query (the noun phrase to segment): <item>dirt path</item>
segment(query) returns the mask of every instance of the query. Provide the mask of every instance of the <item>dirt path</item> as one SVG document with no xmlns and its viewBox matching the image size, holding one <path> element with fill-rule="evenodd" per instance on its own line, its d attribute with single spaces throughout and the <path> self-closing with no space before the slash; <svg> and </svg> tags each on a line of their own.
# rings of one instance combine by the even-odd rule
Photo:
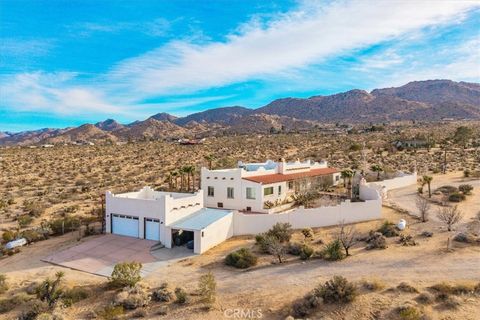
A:
<svg viewBox="0 0 480 320">
<path fill-rule="evenodd" d="M 471 184 L 474 188 L 472 195 L 468 196 L 467 199 L 459 204 L 460 210 L 465 213 L 464 219 L 468 220 L 476 216 L 480 211 L 480 179 L 467 179 L 463 178 L 463 174 L 459 171 L 454 173 L 450 173 L 446 175 L 434 175 L 431 185 L 432 192 L 439 187 L 446 185 L 458 186 L 462 184 Z M 412 185 L 407 187 L 390 191 L 388 195 L 388 201 L 393 203 L 415 215 L 419 215 L 419 212 L 415 204 L 415 200 L 417 196 L 417 191 L 418 185 Z M 439 206 L 437 205 L 432 205 L 430 217 L 431 219 L 436 220 L 436 211 Z"/>
</svg>

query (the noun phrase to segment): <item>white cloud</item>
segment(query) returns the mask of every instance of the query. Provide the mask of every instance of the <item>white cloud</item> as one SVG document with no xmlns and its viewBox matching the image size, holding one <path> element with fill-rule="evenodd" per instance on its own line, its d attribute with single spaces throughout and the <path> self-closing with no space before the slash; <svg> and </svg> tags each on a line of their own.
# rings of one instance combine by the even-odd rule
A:
<svg viewBox="0 0 480 320">
<path fill-rule="evenodd" d="M 210 87 L 223 85 L 254 78 L 258 79 L 266 76 L 320 62 L 329 57 L 394 38 L 425 27 L 462 19 L 463 14 L 479 3 L 456 1 L 342 1 L 326 5 L 318 3 L 302 6 L 299 10 L 283 15 L 279 18 L 263 25 L 256 20 L 249 24 L 242 26 L 236 34 L 229 35 L 226 42 L 212 42 L 202 45 L 181 41 L 176 41 L 138 57 L 126 60 L 115 67 L 109 77 L 114 81 L 121 82 L 140 94 L 163 94 L 173 91 L 188 92 Z"/>
</svg>

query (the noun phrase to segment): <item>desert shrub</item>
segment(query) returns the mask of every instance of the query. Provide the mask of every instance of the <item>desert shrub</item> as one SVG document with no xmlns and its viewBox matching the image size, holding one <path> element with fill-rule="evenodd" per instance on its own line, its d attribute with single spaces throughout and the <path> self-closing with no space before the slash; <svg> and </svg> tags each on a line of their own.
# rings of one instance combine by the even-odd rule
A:
<svg viewBox="0 0 480 320">
<path fill-rule="evenodd" d="M 48 237 L 47 234 L 31 229 L 21 232 L 21 237 L 25 238 L 29 244 L 30 243 L 44 240 Z"/>
<path fill-rule="evenodd" d="M 467 195 L 471 194 L 471 191 L 475 188 L 472 185 L 468 184 L 463 184 L 458 187 L 459 191 L 460 191 L 464 194 Z"/>
<path fill-rule="evenodd" d="M 401 319 L 408 320 L 418 320 L 422 319 L 422 315 L 420 311 L 416 308 L 412 306 L 402 306 L 397 309 L 398 314 Z"/>
<path fill-rule="evenodd" d="M 58 218 L 53 220 L 48 223 L 49 228 L 52 230 L 53 235 L 60 235 L 64 233 L 65 232 L 76 230 L 80 224 L 80 220 L 75 217 L 67 216 L 63 218 Z"/>
<path fill-rule="evenodd" d="M 429 231 L 423 231 L 421 234 L 421 236 L 426 237 L 431 237 L 433 236 L 433 232 Z"/>
<path fill-rule="evenodd" d="M 440 188 L 436 189 L 436 192 L 440 192 L 445 195 L 448 195 L 453 193 L 458 192 L 458 188 L 454 186 L 446 185 L 447 186 L 438 187 Z"/>
<path fill-rule="evenodd" d="M 456 295 L 471 294 L 473 294 L 475 291 L 475 287 L 472 285 L 462 284 L 458 284 L 454 286 L 453 285 L 450 292 Z"/>
<path fill-rule="evenodd" d="M 43 313 L 48 311 L 49 307 L 48 303 L 42 301 L 36 300 L 30 300 L 26 305 L 24 309 L 20 315 L 18 319 L 21 320 L 36 320 L 38 316 L 39 315 Z"/>
<path fill-rule="evenodd" d="M 101 309 L 96 312 L 102 319 L 109 320 L 113 320 L 117 319 L 122 316 L 125 312 L 123 307 L 122 305 L 118 305 L 118 306 L 111 304 L 113 305 L 108 305 Z"/>
<path fill-rule="evenodd" d="M 134 285 L 136 286 L 130 287 L 125 287 L 122 292 L 118 293 L 115 298 L 115 305 L 122 305 L 126 309 L 131 310 L 136 309 L 140 307 L 144 307 L 148 305 L 150 301 L 150 297 L 147 291 L 139 284 Z"/>
<path fill-rule="evenodd" d="M 14 296 L 15 297 L 0 299 L 0 314 L 2 313 L 6 313 L 12 310 L 18 305 L 23 302 L 17 298 Z"/>
<path fill-rule="evenodd" d="M 300 258 L 300 259 L 305 260 L 307 260 L 311 258 L 314 253 L 314 249 L 310 246 L 306 244 L 305 244 L 301 247 Z"/>
<path fill-rule="evenodd" d="M 370 291 L 375 291 L 382 290 L 385 286 L 385 284 L 380 280 L 376 279 L 372 279 L 370 280 L 366 280 L 362 281 L 362 287 Z"/>
<path fill-rule="evenodd" d="M 216 283 L 214 275 L 210 272 L 206 274 L 201 276 L 199 280 L 198 286 L 199 292 L 201 299 L 206 305 L 210 307 L 215 301 L 216 299 Z"/>
<path fill-rule="evenodd" d="M 383 249 L 387 248 L 386 239 L 384 235 L 379 232 L 376 232 L 370 231 L 369 235 L 366 240 L 367 244 L 366 248 L 367 250 L 376 249 Z"/>
<path fill-rule="evenodd" d="M 75 287 L 65 290 L 65 291 L 62 298 L 68 304 L 73 304 L 88 298 L 90 294 L 89 290 L 83 287 L 77 286 L 79 287 Z"/>
<path fill-rule="evenodd" d="M 173 298 L 173 294 L 171 290 L 170 291 L 169 286 L 167 282 L 165 282 L 161 284 L 159 288 L 153 291 L 152 296 L 153 300 L 160 302 L 168 302 L 172 300 Z"/>
<path fill-rule="evenodd" d="M 276 223 L 273 227 L 266 232 L 266 236 L 271 236 L 276 238 L 281 243 L 289 242 L 291 238 L 293 231 L 290 224 L 288 223 Z"/>
<path fill-rule="evenodd" d="M 295 242 L 293 243 L 289 243 L 287 250 L 289 254 L 293 255 L 298 256 L 301 254 L 302 246 L 302 244 L 300 243 Z"/>
<path fill-rule="evenodd" d="M 442 302 L 442 306 L 447 309 L 457 309 L 460 305 L 459 299 L 453 296 L 447 296 Z"/>
<path fill-rule="evenodd" d="M 176 301 L 177 303 L 181 304 L 185 304 L 187 301 L 188 296 L 186 291 L 182 288 L 181 287 L 177 287 L 174 292 L 175 293 Z"/>
<path fill-rule="evenodd" d="M 300 300 L 294 303 L 292 307 L 292 312 L 294 316 L 300 318 L 304 318 L 310 314 L 311 310 L 319 306 L 321 302 L 321 301 L 320 297 L 316 295 L 315 292 L 309 293 L 306 295 Z"/>
<path fill-rule="evenodd" d="M 399 232 L 395 224 L 389 221 L 384 221 L 380 227 L 377 231 L 378 232 L 379 232 L 386 237 L 394 237 L 399 235 Z"/>
<path fill-rule="evenodd" d="M 397 287 L 397 289 L 403 292 L 410 293 L 418 293 L 418 290 L 416 288 L 409 284 L 405 282 L 401 282 Z"/>
<path fill-rule="evenodd" d="M 2 239 L 6 242 L 8 242 L 14 240 L 16 236 L 16 234 L 15 232 L 10 230 L 5 230 L 2 235 Z"/>
<path fill-rule="evenodd" d="M 467 233 L 461 232 L 457 234 L 456 234 L 453 239 L 454 241 L 466 243 L 474 243 L 476 240 L 474 235 L 470 233 Z"/>
<path fill-rule="evenodd" d="M 425 293 L 421 293 L 414 299 L 418 302 L 422 304 L 430 304 L 434 302 L 434 299 L 432 295 L 428 293 L 424 292 Z"/>
<path fill-rule="evenodd" d="M 451 286 L 448 284 L 443 282 L 431 286 L 430 289 L 435 292 L 438 293 L 448 294 L 452 293 L 452 286 Z"/>
<path fill-rule="evenodd" d="M 109 280 L 109 284 L 113 287 L 132 287 L 136 285 L 141 279 L 141 275 L 140 273 L 142 268 L 142 264 L 137 262 L 124 262 L 122 263 L 117 263 L 114 267 L 114 269 Z"/>
<path fill-rule="evenodd" d="M 313 230 L 311 229 L 313 228 L 305 228 L 301 230 L 302 233 L 305 239 L 309 239 L 313 238 L 314 234 Z"/>
<path fill-rule="evenodd" d="M 55 274 L 55 279 L 48 278 L 39 284 L 39 285 L 36 289 L 36 294 L 38 299 L 47 303 L 51 307 L 61 298 L 64 292 L 61 286 L 62 281 L 64 276 L 63 272 L 60 271 Z"/>
<path fill-rule="evenodd" d="M 466 178 L 470 177 L 471 173 L 472 172 L 468 169 L 465 169 L 463 172 L 463 176 Z"/>
<path fill-rule="evenodd" d="M 24 204 L 24 209 L 28 214 L 36 217 L 40 217 L 45 211 L 46 207 L 45 204 L 40 202 L 26 201 Z"/>
<path fill-rule="evenodd" d="M 466 199 L 465 195 L 462 193 L 456 192 L 449 195 L 448 200 L 451 202 L 460 202 Z"/>
<path fill-rule="evenodd" d="M 357 289 L 355 285 L 351 283 L 345 278 L 341 276 L 334 276 L 333 279 L 329 280 L 324 284 L 319 286 L 315 289 L 316 295 L 322 298 L 325 303 L 348 303 L 353 301 L 357 295 Z"/>
<path fill-rule="evenodd" d="M 2 274 L 0 274 L 0 294 L 1 294 L 5 293 L 8 289 L 7 279 L 6 275 Z"/>
<path fill-rule="evenodd" d="M 23 215 L 18 217 L 17 221 L 20 227 L 23 228 L 31 224 L 33 220 L 33 218 L 31 216 L 27 215 Z"/>
<path fill-rule="evenodd" d="M 326 245 L 322 252 L 322 255 L 324 259 L 332 261 L 341 260 L 345 258 L 345 254 L 342 247 L 341 243 L 338 239 L 332 241 Z"/>
<path fill-rule="evenodd" d="M 247 248 L 242 248 L 238 250 L 231 253 L 226 256 L 225 260 L 225 264 L 231 266 L 242 269 L 248 268 L 257 264 L 257 257 Z"/>
<path fill-rule="evenodd" d="M 401 234 L 399 238 L 398 242 L 404 246 L 413 246 L 417 245 L 416 241 L 414 240 L 412 235 L 407 235 Z"/>
</svg>

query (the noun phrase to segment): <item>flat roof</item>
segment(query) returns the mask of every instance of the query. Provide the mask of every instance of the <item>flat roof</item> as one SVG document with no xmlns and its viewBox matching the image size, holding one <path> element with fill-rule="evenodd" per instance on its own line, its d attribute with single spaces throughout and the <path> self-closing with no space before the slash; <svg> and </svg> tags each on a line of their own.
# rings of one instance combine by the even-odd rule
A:
<svg viewBox="0 0 480 320">
<path fill-rule="evenodd" d="M 188 230 L 202 230 L 204 229 L 218 220 L 232 213 L 234 211 L 228 210 L 215 209 L 207 208 L 203 208 L 188 216 L 177 221 L 168 226 L 175 229 Z"/>
<path fill-rule="evenodd" d="M 275 174 L 263 175 L 247 177 L 243 177 L 243 179 L 254 182 L 264 184 L 269 184 L 300 179 L 305 178 L 332 174 L 338 172 L 338 170 L 334 168 L 320 168 L 316 169 L 312 169 L 308 171 L 286 174 L 281 174 L 279 173 Z"/>
</svg>

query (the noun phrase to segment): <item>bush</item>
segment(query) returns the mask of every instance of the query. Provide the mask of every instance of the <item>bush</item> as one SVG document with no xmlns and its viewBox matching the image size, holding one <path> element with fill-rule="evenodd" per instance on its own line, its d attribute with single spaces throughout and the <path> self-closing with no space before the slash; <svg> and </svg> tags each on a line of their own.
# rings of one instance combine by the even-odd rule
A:
<svg viewBox="0 0 480 320">
<path fill-rule="evenodd" d="M 381 232 L 376 232 L 370 231 L 370 233 L 366 240 L 367 244 L 366 250 L 376 249 L 386 249 L 387 247 L 386 240 L 385 236 L 380 233 Z"/>
<path fill-rule="evenodd" d="M 333 279 L 329 280 L 315 289 L 316 295 L 322 298 L 325 303 L 349 303 L 353 301 L 357 295 L 357 289 L 355 285 L 351 283 L 345 278 L 341 276 L 334 276 Z"/>
<path fill-rule="evenodd" d="M 46 302 L 51 307 L 61 298 L 63 294 L 63 290 L 61 286 L 62 281 L 64 276 L 63 272 L 60 271 L 55 274 L 55 279 L 48 278 L 41 283 L 39 285 L 36 289 L 36 294 L 39 300 Z"/>
<path fill-rule="evenodd" d="M 141 280 L 141 276 L 140 272 L 143 264 L 136 262 L 124 262 L 122 263 L 117 263 L 114 267 L 114 269 L 109 280 L 110 285 L 114 287 L 133 287 Z"/>
<path fill-rule="evenodd" d="M 365 280 L 362 282 L 362 286 L 366 289 L 370 291 L 375 291 L 382 290 L 385 286 L 385 285 L 381 280 L 375 279 L 371 279 L 373 280 Z"/>
<path fill-rule="evenodd" d="M 187 301 L 187 293 L 183 288 L 177 287 L 174 292 L 176 297 L 176 302 L 180 304 L 185 304 Z"/>
<path fill-rule="evenodd" d="M 298 256 L 301 254 L 302 248 L 303 245 L 300 243 L 296 243 L 297 242 L 293 243 L 289 243 L 288 248 L 287 250 L 289 254 L 296 256 Z"/>
<path fill-rule="evenodd" d="M 133 287 L 128 287 L 124 288 L 122 292 L 118 293 L 115 299 L 115 305 L 122 305 L 126 309 L 132 310 L 136 309 L 140 307 L 144 307 L 148 305 L 150 301 L 150 297 L 148 293 L 140 284 L 137 284 Z"/>
<path fill-rule="evenodd" d="M 394 237 L 399 235 L 399 232 L 395 224 L 389 221 L 384 221 L 383 223 L 377 231 L 378 232 L 379 232 L 386 237 Z"/>
<path fill-rule="evenodd" d="M 470 233 L 465 233 L 461 232 L 457 234 L 456 234 L 453 239 L 454 241 L 466 243 L 474 243 L 476 240 L 474 235 Z"/>
<path fill-rule="evenodd" d="M 10 230 L 5 230 L 2 235 L 2 239 L 6 242 L 8 242 L 14 240 L 16 236 L 16 233 Z"/>
<path fill-rule="evenodd" d="M 407 283 L 403 282 L 397 286 L 397 289 L 403 292 L 410 293 L 418 293 L 418 290 L 414 287 Z"/>
<path fill-rule="evenodd" d="M 402 319 L 409 320 L 418 320 L 422 319 L 422 315 L 418 309 L 412 306 L 402 306 L 397 309 L 399 317 Z"/>
<path fill-rule="evenodd" d="M 255 236 L 256 241 L 256 245 L 258 245 L 262 253 L 269 253 L 268 246 L 268 244 L 266 240 L 267 237 L 266 234 L 262 233 Z"/>
<path fill-rule="evenodd" d="M 70 304 L 73 304 L 88 298 L 90 294 L 89 290 L 83 287 L 73 287 L 73 288 L 65 290 L 62 299 Z"/>
<path fill-rule="evenodd" d="M 466 196 L 462 193 L 456 192 L 449 195 L 448 200 L 451 202 L 460 202 L 464 200 L 465 200 Z"/>
<path fill-rule="evenodd" d="M 44 302 L 37 300 L 32 300 L 30 301 L 29 301 L 24 310 L 20 315 L 18 319 L 21 320 L 33 320 L 37 319 L 37 316 L 49 310 L 49 305 L 45 302 Z"/>
<path fill-rule="evenodd" d="M 410 235 L 407 235 L 401 234 L 399 238 L 398 242 L 404 246 L 413 246 L 417 245 L 416 241 L 412 238 L 414 237 Z"/>
<path fill-rule="evenodd" d="M 99 316 L 103 319 L 108 320 L 112 320 L 117 319 L 125 313 L 124 309 L 122 305 L 114 306 L 116 305 L 109 305 L 98 311 L 97 312 Z"/>
<path fill-rule="evenodd" d="M 458 187 L 459 191 L 460 191 L 464 194 L 467 195 L 471 194 L 471 191 L 475 188 L 472 185 L 468 184 L 463 184 Z"/>
<path fill-rule="evenodd" d="M 418 302 L 422 304 L 430 304 L 434 302 L 434 299 L 432 295 L 424 292 L 420 294 L 414 299 Z"/>
<path fill-rule="evenodd" d="M 173 298 L 173 294 L 169 288 L 169 286 L 167 282 L 165 282 L 161 284 L 161 285 L 158 289 L 154 290 L 152 296 L 153 300 L 160 302 L 168 302 L 172 300 Z"/>
<path fill-rule="evenodd" d="M 341 243 L 338 239 L 332 241 L 326 245 L 322 252 L 322 257 L 323 255 L 324 259 L 332 261 L 341 260 L 345 258 L 345 254 L 342 247 Z"/>
<path fill-rule="evenodd" d="M 49 228 L 52 230 L 53 235 L 60 235 L 66 232 L 72 231 L 77 229 L 80 224 L 80 220 L 79 219 L 75 217 L 67 216 L 68 217 L 55 219 L 48 223 Z"/>
<path fill-rule="evenodd" d="M 266 236 L 271 236 L 276 238 L 281 243 L 285 243 L 290 241 L 293 231 L 290 224 L 288 223 L 276 223 L 271 229 L 266 232 Z"/>
<path fill-rule="evenodd" d="M 28 230 L 26 230 L 22 232 L 21 233 L 21 237 L 25 238 L 29 244 L 30 243 L 44 240 L 48 238 L 48 235 L 44 233 L 42 233 L 32 229 Z"/>
<path fill-rule="evenodd" d="M 209 306 L 209 307 L 215 302 L 216 298 L 216 283 L 214 275 L 210 272 L 206 274 L 201 276 L 198 285 L 199 289 L 199 293 L 201 297 L 201 300 Z"/>
<path fill-rule="evenodd" d="M 44 203 L 30 201 L 26 201 L 24 204 L 24 208 L 27 213 L 36 217 L 40 217 L 45 211 L 46 207 Z"/>
<path fill-rule="evenodd" d="M 8 289 L 7 279 L 6 275 L 2 274 L 0 274 L 0 294 L 1 294 L 5 293 Z"/>
<path fill-rule="evenodd" d="M 320 298 L 313 292 L 308 294 L 303 298 L 299 301 L 295 302 L 292 307 L 292 312 L 295 317 L 300 318 L 305 318 L 309 315 L 311 310 L 317 307 L 321 302 Z"/>
<path fill-rule="evenodd" d="M 314 234 L 313 230 L 311 229 L 313 228 L 305 228 L 301 230 L 302 233 L 305 239 L 309 239 L 313 238 Z"/>
<path fill-rule="evenodd" d="M 242 269 L 248 268 L 257 264 L 257 257 L 251 253 L 251 251 L 247 248 L 242 248 L 238 250 L 231 253 L 226 256 L 225 260 L 225 264 L 231 266 Z"/>
<path fill-rule="evenodd" d="M 314 249 L 312 247 L 305 244 L 301 247 L 300 258 L 300 259 L 305 260 L 309 260 L 314 253 Z"/>
<path fill-rule="evenodd" d="M 23 215 L 18 217 L 17 221 L 20 227 L 23 228 L 31 224 L 33 220 L 33 218 L 31 216 L 27 215 Z"/>
</svg>

